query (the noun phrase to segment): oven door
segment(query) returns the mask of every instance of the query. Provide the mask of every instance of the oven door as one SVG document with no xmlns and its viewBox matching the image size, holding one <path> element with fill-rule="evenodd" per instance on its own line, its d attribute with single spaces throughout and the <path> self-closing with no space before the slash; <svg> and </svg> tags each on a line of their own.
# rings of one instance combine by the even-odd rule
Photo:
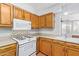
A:
<svg viewBox="0 0 79 59">
<path fill-rule="evenodd" d="M 23 44 L 19 46 L 19 56 L 29 56 L 36 51 L 36 41 L 34 39 L 33 41 Z"/>
</svg>

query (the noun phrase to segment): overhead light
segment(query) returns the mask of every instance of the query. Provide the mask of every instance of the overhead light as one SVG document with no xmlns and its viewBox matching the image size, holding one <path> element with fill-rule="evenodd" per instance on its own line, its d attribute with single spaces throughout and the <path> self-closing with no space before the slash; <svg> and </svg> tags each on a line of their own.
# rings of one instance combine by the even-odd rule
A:
<svg viewBox="0 0 79 59">
<path fill-rule="evenodd" d="M 64 15 L 68 15 L 68 12 L 64 12 Z"/>
</svg>

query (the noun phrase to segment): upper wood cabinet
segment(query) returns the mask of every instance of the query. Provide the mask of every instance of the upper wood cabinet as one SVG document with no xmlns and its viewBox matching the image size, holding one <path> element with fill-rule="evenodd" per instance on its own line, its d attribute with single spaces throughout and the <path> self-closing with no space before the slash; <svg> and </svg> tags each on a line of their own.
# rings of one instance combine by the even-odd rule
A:
<svg viewBox="0 0 79 59">
<path fill-rule="evenodd" d="M 14 6 L 14 18 L 19 19 L 24 19 L 23 12 L 23 10 L 19 8 Z"/>
<path fill-rule="evenodd" d="M 48 14 L 40 16 L 39 17 L 39 28 L 54 28 L 55 26 L 55 14 L 53 13 L 48 13 Z"/>
<path fill-rule="evenodd" d="M 39 28 L 45 28 L 46 18 L 46 16 L 44 14 L 43 16 L 39 16 Z"/>
<path fill-rule="evenodd" d="M 54 29 L 55 24 L 54 26 L 55 22 L 55 18 L 54 20 L 55 16 L 54 13 L 49 13 L 45 15 L 39 16 L 36 15 L 28 12 L 22 9 L 12 5 L 13 4 L 7 4 L 1 3 L 0 6 L 0 26 L 5 26 L 12 27 L 13 23 L 13 18 L 26 20 L 29 21 L 31 21 L 32 25 L 32 29 L 36 29 L 47 28 L 52 28 L 53 27 Z"/>
<path fill-rule="evenodd" d="M 28 12 L 24 11 L 24 20 L 31 21 L 31 14 Z"/>
<path fill-rule="evenodd" d="M 45 15 L 46 17 L 46 28 L 52 28 L 56 25 L 54 25 L 55 21 L 54 17 L 55 19 L 55 17 L 53 13 L 50 13 Z"/>
<path fill-rule="evenodd" d="M 6 26 L 11 27 L 12 23 L 13 15 L 13 6 L 9 4 L 2 4 L 4 3 L 0 4 L 0 13 L 1 11 L 0 16 L 0 26 L 3 26 L 1 27 Z"/>
<path fill-rule="evenodd" d="M 51 45 L 51 40 L 47 38 L 42 38 L 41 36 L 40 41 L 40 51 L 46 55 L 50 56 L 51 54 L 51 49 L 52 43 Z"/>
<path fill-rule="evenodd" d="M 39 27 L 39 22 L 38 24 L 39 16 L 32 14 L 31 13 L 31 17 L 32 27 L 34 29 L 38 29 Z"/>
</svg>

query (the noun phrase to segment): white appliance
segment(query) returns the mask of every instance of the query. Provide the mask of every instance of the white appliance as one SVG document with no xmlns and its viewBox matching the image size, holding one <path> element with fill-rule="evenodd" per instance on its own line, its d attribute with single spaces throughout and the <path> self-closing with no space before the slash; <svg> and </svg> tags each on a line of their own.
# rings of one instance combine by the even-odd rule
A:
<svg viewBox="0 0 79 59">
<path fill-rule="evenodd" d="M 14 19 L 13 22 L 13 30 L 31 30 L 31 22 L 29 21 L 22 20 L 18 19 Z"/>
<path fill-rule="evenodd" d="M 34 52 L 35 54 L 36 48 L 36 41 L 34 40 L 29 42 L 28 42 L 21 45 L 19 45 L 19 56 L 31 56 Z"/>
<path fill-rule="evenodd" d="M 27 37 L 21 36 L 23 37 L 19 36 L 18 37 L 14 37 L 12 38 L 18 42 L 18 51 L 17 55 L 22 56 L 30 56 L 34 53 L 36 52 L 36 37 L 32 36 L 34 37 Z"/>
</svg>

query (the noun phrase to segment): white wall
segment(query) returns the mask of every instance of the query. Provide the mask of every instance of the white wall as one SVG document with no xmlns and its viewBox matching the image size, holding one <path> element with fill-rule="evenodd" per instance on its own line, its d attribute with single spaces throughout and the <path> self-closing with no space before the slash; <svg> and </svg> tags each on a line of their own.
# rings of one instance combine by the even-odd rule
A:
<svg viewBox="0 0 79 59">
<path fill-rule="evenodd" d="M 9 35 L 11 34 L 12 30 L 11 28 L 0 28 L 0 36 L 4 36 Z"/>
<path fill-rule="evenodd" d="M 78 17 L 79 13 L 79 7 L 78 9 L 79 3 L 72 3 L 66 4 L 68 3 L 64 4 L 63 3 L 63 7 L 62 11 L 63 9 L 63 14 L 66 12 L 68 13 L 68 15 L 64 15 L 62 17 L 63 19 L 61 20 L 75 20 L 79 19 L 79 15 Z"/>
<path fill-rule="evenodd" d="M 72 21 L 73 24 L 76 20 L 78 23 L 79 19 L 79 7 L 78 9 L 79 3 L 70 3 L 68 4 L 64 4 L 63 9 L 63 15 L 65 11 L 66 13 L 67 11 L 68 15 L 64 15 L 62 16 L 62 20 L 67 20 Z M 77 28 L 74 32 L 73 30 L 73 26 L 72 24 L 72 29 L 71 32 L 72 30 L 71 34 L 78 34 L 79 36 L 79 28 L 78 30 L 79 26 L 76 22 L 75 28 L 76 26 Z"/>
</svg>

